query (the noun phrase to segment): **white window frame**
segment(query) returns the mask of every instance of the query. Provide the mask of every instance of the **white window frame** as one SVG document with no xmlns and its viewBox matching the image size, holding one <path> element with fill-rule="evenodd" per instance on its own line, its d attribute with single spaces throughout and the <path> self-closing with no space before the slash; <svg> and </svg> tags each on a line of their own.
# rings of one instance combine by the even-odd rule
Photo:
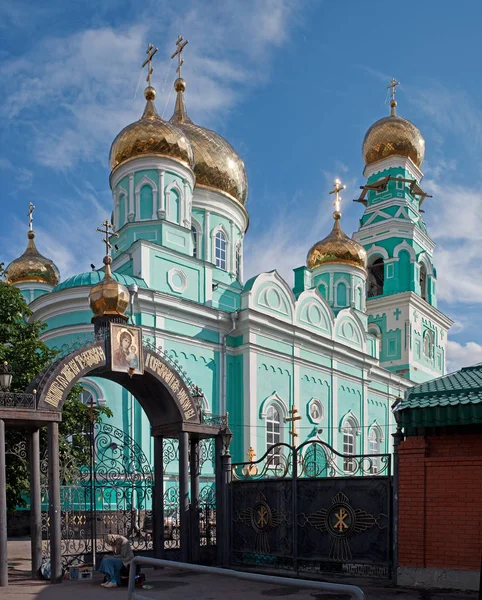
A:
<svg viewBox="0 0 482 600">
<path fill-rule="evenodd" d="M 265 424 L 266 438 L 266 452 L 274 445 L 282 443 L 283 439 L 283 416 L 281 408 L 275 403 L 271 403 L 266 410 Z M 279 446 L 270 453 L 270 464 L 274 467 L 278 466 L 281 461 L 281 449 Z M 271 411 L 276 411 L 279 420 L 277 421 L 271 418 Z M 276 425 L 278 425 L 279 431 L 274 431 Z M 270 424 L 274 426 L 270 432 Z M 274 439 L 276 435 L 278 439 Z"/>
<path fill-rule="evenodd" d="M 230 246 L 229 237 L 225 229 L 221 226 L 213 230 L 212 235 L 212 250 L 213 262 L 215 266 L 223 270 L 228 271 L 229 267 L 229 250 Z M 216 242 L 218 234 L 224 235 L 225 245 L 225 249 L 224 266 L 218 263 L 218 259 L 216 251 Z"/>
<path fill-rule="evenodd" d="M 382 453 L 381 450 L 382 450 L 381 446 L 383 441 L 383 435 L 381 429 L 377 424 L 373 424 L 369 431 L 368 438 L 368 455 L 378 455 Z M 380 458 L 371 458 L 371 463 L 369 472 L 372 474 L 377 474 L 380 470 Z"/>
<path fill-rule="evenodd" d="M 158 188 L 154 181 L 152 181 L 148 176 L 143 176 L 141 180 L 137 184 L 135 188 L 135 207 L 137 219 L 138 221 L 142 221 L 155 220 L 157 217 L 157 204 Z M 151 187 L 152 193 L 152 212 L 150 216 L 141 220 L 140 205 L 140 201 L 141 189 L 146 185 Z"/>
<path fill-rule="evenodd" d="M 350 412 L 343 420 L 343 424 L 341 428 L 341 431 L 343 435 L 343 455 L 357 455 L 357 442 L 356 437 L 359 431 L 359 424 L 355 416 Z M 353 474 L 356 470 L 356 461 L 353 460 L 344 456 L 343 461 L 343 471 L 348 474 Z"/>
</svg>

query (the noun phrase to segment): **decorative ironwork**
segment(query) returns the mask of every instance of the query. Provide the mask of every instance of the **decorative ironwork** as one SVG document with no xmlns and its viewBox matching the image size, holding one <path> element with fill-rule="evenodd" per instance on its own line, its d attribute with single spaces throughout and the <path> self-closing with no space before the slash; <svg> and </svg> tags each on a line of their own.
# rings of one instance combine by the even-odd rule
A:
<svg viewBox="0 0 482 600">
<path fill-rule="evenodd" d="M 35 394 L 9 392 L 0 392 L 0 407 L 7 408 L 35 409 Z"/>
<path fill-rule="evenodd" d="M 179 457 L 179 443 L 177 439 L 169 438 L 164 438 L 163 443 L 163 469 L 164 473 L 166 473 L 170 464 L 174 462 L 178 463 Z"/>
<path fill-rule="evenodd" d="M 232 558 L 234 563 L 266 566 L 315 573 L 327 572 L 350 573 L 377 576 L 389 576 L 391 565 L 391 468 L 390 455 L 342 455 L 324 442 L 313 440 L 297 447 L 281 444 L 269 448 L 261 459 L 254 461 L 254 450 L 249 453 L 250 462 L 233 464 L 233 479 L 231 485 L 231 499 L 233 510 Z M 343 471 L 348 463 L 351 472 Z"/>
<path fill-rule="evenodd" d="M 218 426 L 221 428 L 228 426 L 227 415 L 218 415 L 208 414 L 204 412 L 201 412 L 201 423 L 205 425 L 209 425 Z"/>
<path fill-rule="evenodd" d="M 216 544 L 216 495 L 215 484 L 213 483 L 203 487 L 200 491 L 199 498 L 199 505 L 200 543 L 201 547 L 214 547 Z"/>
</svg>

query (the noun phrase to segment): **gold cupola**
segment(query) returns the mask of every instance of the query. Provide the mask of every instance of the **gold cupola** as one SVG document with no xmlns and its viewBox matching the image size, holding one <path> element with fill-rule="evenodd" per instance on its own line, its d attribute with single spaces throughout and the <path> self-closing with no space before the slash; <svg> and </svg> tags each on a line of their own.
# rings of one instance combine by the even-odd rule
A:
<svg viewBox="0 0 482 600">
<path fill-rule="evenodd" d="M 113 141 L 110 152 L 110 165 L 111 171 L 130 159 L 142 156 L 162 156 L 177 160 L 192 169 L 194 162 L 193 150 L 186 134 L 173 124 L 163 119 L 158 115 L 154 102 L 156 94 L 155 89 L 149 85 L 145 90 L 146 106 L 141 118 L 123 129 Z"/>
<path fill-rule="evenodd" d="M 179 76 L 175 82 L 174 87 L 177 95 L 174 113 L 170 120 L 172 124 L 177 126 L 186 134 L 192 145 L 194 152 L 194 171 L 196 178 L 196 186 L 210 188 L 225 194 L 244 205 L 247 199 L 248 191 L 247 177 L 244 163 L 232 146 L 221 136 L 213 131 L 193 123 L 187 114 L 184 98 L 184 92 L 186 88 L 186 81 Z"/>
<path fill-rule="evenodd" d="M 32 228 L 32 218 L 33 206 L 30 202 L 30 229 L 28 232 L 28 244 L 24 253 L 18 258 L 12 261 L 8 266 L 6 270 L 6 281 L 11 284 L 16 284 L 25 282 L 46 284 L 54 287 L 59 283 L 60 279 L 59 270 L 52 260 L 45 257 L 38 251 L 34 241 L 35 234 Z"/>
<path fill-rule="evenodd" d="M 362 269 L 366 272 L 367 256 L 365 249 L 357 242 L 347 236 L 341 228 L 340 221 L 341 217 L 339 192 L 345 187 L 340 185 L 339 180 L 335 180 L 335 189 L 329 194 L 336 193 L 335 210 L 333 214 L 334 222 L 333 228 L 329 235 L 312 246 L 307 255 L 307 264 L 308 268 L 313 269 L 326 264 L 342 264 L 354 266 Z"/>
<path fill-rule="evenodd" d="M 112 224 L 107 220 L 103 222 L 104 229 L 96 229 L 106 235 L 104 241 L 106 245 L 107 253 L 103 260 L 105 266 L 104 279 L 92 287 L 89 296 L 90 307 L 94 315 L 92 320 L 95 321 L 103 317 L 126 322 L 128 318 L 125 313 L 129 305 L 130 299 L 130 294 L 127 287 L 114 279 L 111 270 L 112 257 L 110 255 L 110 246 L 109 237 L 118 235 L 112 232 Z"/>
<path fill-rule="evenodd" d="M 419 129 L 412 123 L 396 114 L 397 103 L 395 99 L 395 88 L 399 83 L 392 79 L 392 84 L 387 87 L 392 89 L 392 97 L 390 103 L 390 116 L 381 119 L 374 123 L 368 130 L 363 141 L 362 154 L 366 166 L 387 158 L 391 156 L 398 156 L 409 158 L 419 169 L 423 162 L 425 151 L 425 141 Z"/>
</svg>

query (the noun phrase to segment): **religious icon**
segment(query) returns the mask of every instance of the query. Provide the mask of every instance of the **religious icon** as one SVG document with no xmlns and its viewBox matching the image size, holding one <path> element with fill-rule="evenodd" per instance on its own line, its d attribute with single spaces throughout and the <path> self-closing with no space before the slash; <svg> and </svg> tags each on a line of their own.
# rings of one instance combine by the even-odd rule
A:
<svg viewBox="0 0 482 600">
<path fill-rule="evenodd" d="M 142 345 L 142 332 L 140 328 L 124 325 L 111 323 L 111 356 L 112 370 L 115 371 L 129 373 L 130 377 L 134 374 L 143 374 Z"/>
</svg>

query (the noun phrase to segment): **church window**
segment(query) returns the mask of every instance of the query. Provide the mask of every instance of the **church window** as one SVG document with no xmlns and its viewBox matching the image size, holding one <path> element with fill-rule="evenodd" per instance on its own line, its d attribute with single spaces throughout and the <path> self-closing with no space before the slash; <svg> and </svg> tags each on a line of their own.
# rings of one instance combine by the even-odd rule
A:
<svg viewBox="0 0 482 600">
<path fill-rule="evenodd" d="M 433 334 L 430 330 L 426 330 L 423 337 L 423 346 L 424 354 L 426 358 L 433 359 L 434 351 L 434 339 Z"/>
<path fill-rule="evenodd" d="M 215 265 L 220 268 L 226 270 L 227 268 L 227 244 L 226 237 L 222 231 L 217 231 L 215 238 Z"/>
<path fill-rule="evenodd" d="M 420 289 L 421 297 L 425 300 L 427 301 L 427 269 L 424 263 L 420 263 Z"/>
<path fill-rule="evenodd" d="M 196 227 L 192 226 L 191 229 L 193 241 L 193 257 L 198 258 L 198 233 Z"/>
<path fill-rule="evenodd" d="M 375 425 L 370 431 L 368 443 L 369 443 L 369 455 L 376 455 L 380 454 L 381 440 L 380 430 Z M 370 473 L 374 474 L 378 473 L 380 468 L 379 459 L 371 457 Z"/>
<path fill-rule="evenodd" d="M 337 306 L 346 306 L 347 304 L 347 287 L 345 283 L 342 282 L 337 285 L 336 292 L 336 302 Z"/>
<path fill-rule="evenodd" d="M 280 412 L 276 406 L 272 405 L 268 408 L 266 415 L 266 435 L 267 451 L 275 445 L 281 443 L 281 417 Z M 271 460 L 269 461 L 273 465 L 278 465 L 280 461 L 280 446 L 272 449 L 270 453 Z"/>
<path fill-rule="evenodd" d="M 384 262 L 382 258 L 377 258 L 371 262 L 368 267 L 368 286 L 367 293 L 368 297 L 378 296 L 383 294 L 384 278 Z"/>
<path fill-rule="evenodd" d="M 180 219 L 180 206 L 179 195 L 176 189 L 171 189 L 168 193 L 168 212 L 167 216 L 169 221 L 175 223 L 179 223 Z"/>
<path fill-rule="evenodd" d="M 126 196 L 123 192 L 119 197 L 118 212 L 118 228 L 120 228 L 125 224 L 126 220 Z"/>
<path fill-rule="evenodd" d="M 153 191 L 150 185 L 144 185 L 140 191 L 140 213 L 139 217 L 141 220 L 152 219 L 153 209 Z"/>
<path fill-rule="evenodd" d="M 356 432 L 357 426 L 353 418 L 347 418 L 342 429 L 343 433 L 343 454 L 345 455 L 343 458 L 343 470 L 346 472 L 351 473 L 356 470 L 356 462 L 351 456 L 356 454 Z"/>
</svg>

